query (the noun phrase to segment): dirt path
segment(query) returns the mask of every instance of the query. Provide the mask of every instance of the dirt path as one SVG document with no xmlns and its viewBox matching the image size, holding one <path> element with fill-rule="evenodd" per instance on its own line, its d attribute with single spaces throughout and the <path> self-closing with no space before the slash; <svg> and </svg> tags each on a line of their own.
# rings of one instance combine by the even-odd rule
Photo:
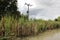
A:
<svg viewBox="0 0 60 40">
<path fill-rule="evenodd" d="M 60 29 L 55 29 L 57 30 L 50 30 L 43 33 L 41 33 L 37 36 L 29 37 L 21 39 L 24 40 L 60 40 Z"/>
</svg>

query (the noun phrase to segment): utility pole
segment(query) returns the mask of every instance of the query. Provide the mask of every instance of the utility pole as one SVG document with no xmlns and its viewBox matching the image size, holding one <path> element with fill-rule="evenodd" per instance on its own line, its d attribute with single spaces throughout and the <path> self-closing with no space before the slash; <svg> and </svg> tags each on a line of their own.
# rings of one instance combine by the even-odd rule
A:
<svg viewBox="0 0 60 40">
<path fill-rule="evenodd" d="M 33 6 L 32 5 L 25 3 L 25 6 L 26 4 L 28 8 L 27 13 L 27 17 L 29 21 L 29 6 Z"/>
</svg>

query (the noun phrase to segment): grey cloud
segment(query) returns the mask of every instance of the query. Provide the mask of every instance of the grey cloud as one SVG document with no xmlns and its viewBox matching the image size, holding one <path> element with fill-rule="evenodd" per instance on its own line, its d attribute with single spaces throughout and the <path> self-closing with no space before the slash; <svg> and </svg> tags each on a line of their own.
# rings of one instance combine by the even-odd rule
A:
<svg viewBox="0 0 60 40">
<path fill-rule="evenodd" d="M 44 8 L 43 9 L 43 10 L 39 12 L 38 11 L 38 16 L 39 16 L 42 18 L 50 19 L 54 19 L 55 17 L 60 16 L 60 0 L 36 0 L 36 5 L 38 5 Z M 38 9 L 38 6 L 37 7 Z M 36 9 L 36 11 L 37 11 L 37 10 Z M 43 16 L 41 16 L 41 15 L 42 15 Z"/>
<path fill-rule="evenodd" d="M 30 10 L 30 15 L 37 15 L 43 11 L 43 9 L 34 9 Z"/>
<path fill-rule="evenodd" d="M 39 5 L 43 5 L 50 6 L 54 4 L 54 0 L 35 0 L 36 4 Z"/>
</svg>

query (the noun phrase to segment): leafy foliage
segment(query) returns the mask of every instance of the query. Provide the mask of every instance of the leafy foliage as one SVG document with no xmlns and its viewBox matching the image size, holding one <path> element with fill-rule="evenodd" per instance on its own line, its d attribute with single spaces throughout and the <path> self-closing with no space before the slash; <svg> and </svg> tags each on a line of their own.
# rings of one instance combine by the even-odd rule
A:
<svg viewBox="0 0 60 40">
<path fill-rule="evenodd" d="M 17 11 L 17 0 L 0 0 L 0 19 L 1 17 L 1 16 L 5 16 L 6 14 L 9 15 L 13 15 L 15 17 L 18 15 L 20 15 L 20 13 L 21 12 Z"/>
</svg>

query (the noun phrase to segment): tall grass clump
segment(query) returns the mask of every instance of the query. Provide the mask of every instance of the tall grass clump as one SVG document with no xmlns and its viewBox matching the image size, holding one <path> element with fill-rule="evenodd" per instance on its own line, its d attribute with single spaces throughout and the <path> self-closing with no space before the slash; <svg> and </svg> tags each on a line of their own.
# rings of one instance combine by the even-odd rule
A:
<svg viewBox="0 0 60 40">
<path fill-rule="evenodd" d="M 0 33 L 2 36 L 4 32 L 5 34 L 3 35 L 8 36 L 12 34 L 16 34 L 15 33 L 17 26 L 18 22 L 17 24 L 17 20 L 10 16 L 9 17 L 5 16 L 1 18 L 3 19 L 0 20 L 0 26 L 1 30 L 0 28 Z"/>
</svg>

